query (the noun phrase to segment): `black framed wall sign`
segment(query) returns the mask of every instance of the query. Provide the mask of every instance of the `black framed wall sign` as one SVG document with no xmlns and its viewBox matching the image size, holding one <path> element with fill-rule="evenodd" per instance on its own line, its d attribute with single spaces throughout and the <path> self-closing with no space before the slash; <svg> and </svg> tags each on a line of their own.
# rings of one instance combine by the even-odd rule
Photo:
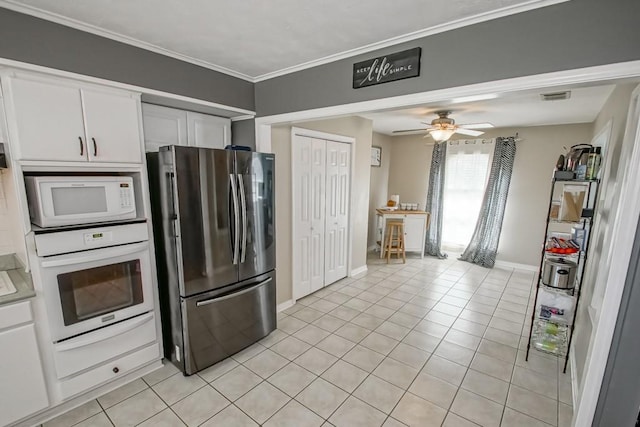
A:
<svg viewBox="0 0 640 427">
<path fill-rule="evenodd" d="M 421 47 L 415 48 L 379 57 L 356 63 L 353 66 L 353 88 L 356 89 L 403 79 L 420 76 L 420 69 Z"/>
</svg>

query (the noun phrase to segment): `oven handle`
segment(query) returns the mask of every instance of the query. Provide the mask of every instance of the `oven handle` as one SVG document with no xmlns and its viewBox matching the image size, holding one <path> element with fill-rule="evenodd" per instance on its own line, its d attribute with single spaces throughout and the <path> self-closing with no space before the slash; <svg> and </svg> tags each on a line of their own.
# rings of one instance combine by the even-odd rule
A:
<svg viewBox="0 0 640 427">
<path fill-rule="evenodd" d="M 91 252 L 99 252 L 97 253 L 87 254 L 87 252 L 83 252 L 61 256 L 57 259 L 44 259 L 39 263 L 42 267 L 47 268 L 65 266 L 84 263 L 104 260 L 107 258 L 127 255 L 136 253 L 149 248 L 148 242 L 139 242 L 141 243 L 131 244 L 124 246 L 102 249 L 97 249 Z"/>
<path fill-rule="evenodd" d="M 263 281 L 255 285 L 236 293 L 231 293 L 220 297 L 216 297 L 209 299 L 196 302 L 196 306 L 198 307 L 206 305 L 217 302 L 223 301 L 230 298 L 236 297 L 254 290 L 257 288 L 270 282 L 274 279 L 270 277 Z"/>
<path fill-rule="evenodd" d="M 79 339 L 74 339 L 61 343 L 55 345 L 55 350 L 61 352 L 68 351 L 100 342 L 125 333 L 149 321 L 153 318 L 153 312 L 149 312 L 133 322 L 126 324 L 123 323 L 109 326 L 109 328 L 104 328 L 91 334 L 91 338 Z"/>
</svg>

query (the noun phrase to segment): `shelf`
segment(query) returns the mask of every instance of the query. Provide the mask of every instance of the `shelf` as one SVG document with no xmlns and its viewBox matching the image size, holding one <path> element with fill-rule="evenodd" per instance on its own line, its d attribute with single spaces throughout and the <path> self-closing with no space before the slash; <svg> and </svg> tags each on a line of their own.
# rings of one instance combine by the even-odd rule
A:
<svg viewBox="0 0 640 427">
<path fill-rule="evenodd" d="M 548 223 L 551 224 L 582 224 L 587 221 L 591 221 L 593 217 L 583 217 L 579 219 L 581 220 L 573 221 L 564 220 L 552 219 L 548 219 Z"/>
<path fill-rule="evenodd" d="M 578 287 L 568 288 L 560 288 L 551 286 L 544 284 L 540 279 L 539 284 L 539 286 L 553 292 L 567 294 L 571 296 L 574 296 L 575 292 L 574 292 L 577 288 Z"/>
<path fill-rule="evenodd" d="M 549 252 L 545 250 L 545 259 L 552 258 L 559 258 L 564 259 L 577 260 L 582 257 L 585 253 L 584 251 L 580 251 L 570 254 L 561 254 L 557 253 Z"/>
<path fill-rule="evenodd" d="M 599 182 L 599 179 L 589 179 L 591 180 L 583 179 L 560 179 L 554 178 L 552 179 L 556 182 L 569 183 L 595 183 Z"/>
<path fill-rule="evenodd" d="M 567 325 L 563 325 L 539 319 L 536 319 L 531 336 L 531 340 L 530 343 L 531 347 L 539 351 L 558 356 L 563 357 L 567 355 L 569 336 L 569 328 Z"/>
</svg>

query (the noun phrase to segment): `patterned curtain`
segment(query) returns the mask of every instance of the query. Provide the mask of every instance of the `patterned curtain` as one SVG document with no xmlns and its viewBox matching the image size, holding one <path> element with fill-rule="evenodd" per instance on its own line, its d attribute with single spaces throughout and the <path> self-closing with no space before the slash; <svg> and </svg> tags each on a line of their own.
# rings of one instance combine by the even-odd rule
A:
<svg viewBox="0 0 640 427">
<path fill-rule="evenodd" d="M 425 253 L 443 259 L 448 256 L 441 251 L 442 231 L 443 198 L 444 194 L 445 172 L 447 142 L 443 142 L 434 144 L 430 173 L 428 191 L 425 210 L 430 213 L 430 225 L 427 234 L 425 246 Z"/>
<path fill-rule="evenodd" d="M 516 151 L 515 137 L 499 138 L 496 141 L 493 159 L 489 177 L 477 223 L 469 245 L 459 259 L 490 268 L 494 266 L 497 252 L 510 182 Z"/>
</svg>

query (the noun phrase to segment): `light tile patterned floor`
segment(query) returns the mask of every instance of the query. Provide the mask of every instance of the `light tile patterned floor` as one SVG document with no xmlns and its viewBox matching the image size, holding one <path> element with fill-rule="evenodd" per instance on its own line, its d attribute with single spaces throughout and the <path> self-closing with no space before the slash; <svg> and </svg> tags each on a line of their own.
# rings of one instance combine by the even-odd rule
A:
<svg viewBox="0 0 640 427">
<path fill-rule="evenodd" d="M 516 427 L 539 426 L 569 427 L 572 418 L 570 374 L 561 374 L 562 364 L 555 358 L 534 351 L 527 363 L 525 357 L 534 274 L 530 272 L 498 269 L 489 270 L 456 260 L 408 259 L 407 264 L 393 263 L 388 265 L 372 256 L 367 274 L 343 280 L 301 300 L 278 316 L 279 329 L 263 340 L 238 354 L 194 376 L 185 377 L 170 365 L 71 411 L 49 422 L 44 426 L 183 426 L 334 426 L 338 427 L 411 426 L 493 426 Z"/>
</svg>

